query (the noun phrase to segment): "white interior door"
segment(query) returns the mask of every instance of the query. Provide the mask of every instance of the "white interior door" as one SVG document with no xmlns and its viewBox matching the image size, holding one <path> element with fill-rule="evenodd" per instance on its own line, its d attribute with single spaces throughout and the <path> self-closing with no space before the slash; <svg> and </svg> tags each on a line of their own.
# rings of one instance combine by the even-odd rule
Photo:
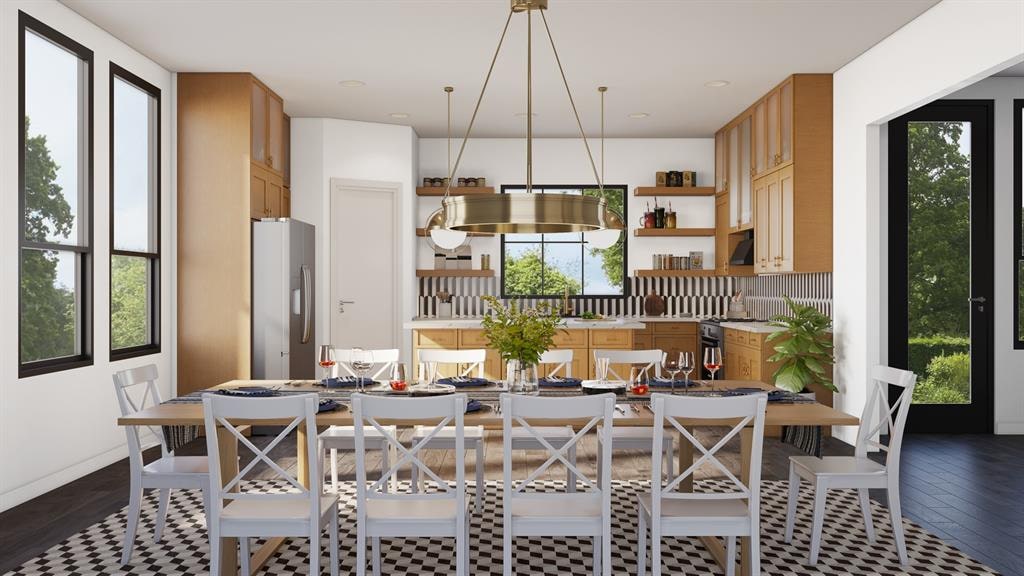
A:
<svg viewBox="0 0 1024 576">
<path fill-rule="evenodd" d="M 400 348 L 398 316 L 400 312 L 398 277 L 399 255 L 398 237 L 399 187 L 389 183 L 331 181 L 330 257 L 330 341 L 333 346 L 345 348 L 357 346 L 368 349 Z"/>
</svg>

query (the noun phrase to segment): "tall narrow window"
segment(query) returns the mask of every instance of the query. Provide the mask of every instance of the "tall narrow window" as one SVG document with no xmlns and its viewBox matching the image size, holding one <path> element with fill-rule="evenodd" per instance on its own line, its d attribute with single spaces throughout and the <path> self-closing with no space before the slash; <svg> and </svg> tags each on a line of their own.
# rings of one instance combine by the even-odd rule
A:
<svg viewBox="0 0 1024 576">
<path fill-rule="evenodd" d="M 1015 284 L 1015 299 L 1014 345 L 1016 349 L 1024 349 L 1024 99 L 1016 99 L 1013 104 L 1014 116 L 1014 216 L 1014 248 L 1013 252 Z"/>
<path fill-rule="evenodd" d="M 159 230 L 160 174 L 160 90 L 112 62 L 110 68 L 110 88 L 111 236 L 110 316 L 111 358 L 117 359 L 159 352 L 159 261 L 160 253 Z"/>
<path fill-rule="evenodd" d="M 19 13 L 19 161 L 20 243 L 19 272 L 19 374 L 23 377 L 92 364 L 92 355 L 92 213 L 92 51 L 24 13 Z"/>
</svg>

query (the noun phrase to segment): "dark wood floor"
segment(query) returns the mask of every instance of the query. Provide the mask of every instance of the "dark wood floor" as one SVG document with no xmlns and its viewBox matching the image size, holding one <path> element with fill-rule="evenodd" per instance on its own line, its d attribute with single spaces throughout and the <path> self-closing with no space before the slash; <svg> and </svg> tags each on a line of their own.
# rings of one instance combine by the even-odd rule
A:
<svg viewBox="0 0 1024 576">
<path fill-rule="evenodd" d="M 1008 576 L 1024 576 L 1024 436 L 909 436 L 904 443 L 902 475 L 903 507 L 907 517 L 963 551 Z M 124 507 L 127 503 L 128 465 L 126 459 L 38 498 L 0 514 L 0 573 L 10 570 L 75 533 Z M 793 448 L 773 440 L 765 441 L 764 480 L 782 480 L 787 477 L 788 456 L 799 453 Z M 639 453 L 615 452 L 614 476 L 621 479 L 650 477 L 650 458 Z M 485 450 L 487 478 L 501 478 L 501 445 L 497 437 L 489 439 Z M 294 466 L 294 443 L 285 442 L 276 449 L 275 459 L 284 466 Z M 580 465 L 585 472 L 593 469 L 593 440 L 581 446 Z M 824 451 L 830 455 L 852 454 L 850 447 L 837 441 L 826 440 Z M 452 455 L 436 450 L 432 466 L 439 465 L 442 472 L 453 460 Z M 355 477 L 350 456 L 342 460 L 341 473 L 347 481 Z M 203 454 L 203 443 L 195 442 L 178 453 Z M 542 460 L 526 455 L 517 466 L 539 465 Z M 732 445 L 729 458 L 737 458 L 738 446 Z M 552 478 L 562 478 L 559 470 L 552 470 Z M 884 493 L 872 495 L 884 503 Z M 850 537 L 862 537 L 856 531 Z"/>
</svg>

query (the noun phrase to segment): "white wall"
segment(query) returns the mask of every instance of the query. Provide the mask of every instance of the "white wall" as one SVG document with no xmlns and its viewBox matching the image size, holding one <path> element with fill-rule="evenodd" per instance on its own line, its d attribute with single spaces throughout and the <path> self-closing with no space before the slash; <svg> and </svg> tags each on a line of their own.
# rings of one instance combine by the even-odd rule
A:
<svg viewBox="0 0 1024 576">
<path fill-rule="evenodd" d="M 414 227 L 416 158 L 418 153 L 417 136 L 410 127 L 393 125 L 320 118 L 293 118 L 291 124 L 292 184 L 292 217 L 314 224 L 317 230 L 318 263 L 316 343 L 329 341 L 330 315 L 330 178 L 395 182 L 401 183 L 400 220 L 405 231 L 400 243 L 402 277 L 400 284 L 402 308 L 398 317 L 405 319 L 413 318 L 415 308 L 414 255 Z M 411 334 L 403 329 L 400 346 L 406 359 L 411 352 Z M 366 215 L 374 219 L 378 215 Z"/>
<path fill-rule="evenodd" d="M 843 392 L 836 396 L 836 408 L 858 415 L 864 406 L 868 367 L 886 360 L 885 291 L 885 246 L 884 122 L 975 82 L 1024 59 L 1024 3 L 1019 0 L 944 0 L 834 73 L 834 252 L 834 315 L 838 360 L 836 378 Z M 998 433 L 1024 432 L 1024 406 L 1000 406 L 996 424 Z M 1018 359 L 1006 351 L 996 353 L 998 386 L 1002 391 L 1017 384 L 1007 378 Z M 997 222 L 997 245 L 1011 241 L 1004 215 L 1002 224 Z M 999 298 L 1007 298 L 1007 283 L 996 292 L 996 306 L 1003 309 Z M 853 429 L 836 431 L 844 440 L 853 441 Z M 997 336 L 997 345 L 1004 346 L 1006 336 Z M 1008 258 L 997 259 L 997 266 L 1009 264 Z"/>
<path fill-rule="evenodd" d="M 629 186 L 628 226 L 634 228 L 646 205 L 654 199 L 632 197 L 632 189 L 638 186 L 654 186 L 656 171 L 679 170 L 695 170 L 700 185 L 714 185 L 714 139 L 612 139 L 606 140 L 605 180 L 608 184 Z M 485 177 L 488 184 L 500 192 L 500 186 L 509 184 L 520 185 L 525 183 L 526 148 L 525 139 L 474 139 L 470 138 L 456 176 Z M 582 140 L 567 139 L 535 139 L 533 146 L 533 183 L 538 184 L 561 184 L 570 185 L 593 184 L 595 180 Z M 651 255 L 655 253 L 687 254 L 691 250 L 705 251 L 705 267 L 714 266 L 714 238 L 629 238 L 627 272 L 639 268 L 651 268 Z M 670 198 L 658 199 L 664 205 L 669 199 L 677 213 L 678 227 L 714 227 L 714 197 Z M 447 139 L 424 139 L 419 140 L 419 183 L 425 177 L 442 177 L 447 174 Z M 501 240 L 495 238 L 475 238 L 472 242 L 474 268 L 479 267 L 480 253 L 491 253 L 492 268 L 499 269 Z M 424 197 L 420 199 L 417 217 L 418 226 L 422 226 L 431 213 L 440 206 L 440 199 Z M 425 241 L 420 241 L 417 253 L 418 267 L 433 268 L 432 254 Z M 600 171 L 599 141 L 592 140 L 590 145 Z M 452 163 L 457 154 L 462 139 L 452 139 Z"/>
<path fill-rule="evenodd" d="M 125 434 L 115 423 L 118 413 L 111 377 L 113 371 L 148 363 L 156 363 L 162 375 L 162 391 L 169 396 L 171 389 L 172 308 L 174 267 L 173 224 L 172 104 L 174 100 L 170 73 L 57 2 L 8 0 L 0 2 L 0 129 L 0 305 L 0 437 L 0 512 L 127 456 Z M 94 317 L 94 362 L 92 366 L 23 379 L 18 378 L 18 130 L 18 10 L 26 12 L 94 51 L 94 129 L 93 142 L 94 268 L 93 295 Z M 163 267 L 161 278 L 162 353 L 113 363 L 109 359 L 109 75 L 110 59 L 162 89 L 161 196 Z"/>
</svg>

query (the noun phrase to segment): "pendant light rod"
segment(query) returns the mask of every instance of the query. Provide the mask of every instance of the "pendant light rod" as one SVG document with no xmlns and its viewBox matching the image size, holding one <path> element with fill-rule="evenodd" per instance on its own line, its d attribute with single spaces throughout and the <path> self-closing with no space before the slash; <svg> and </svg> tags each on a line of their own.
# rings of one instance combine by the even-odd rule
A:
<svg viewBox="0 0 1024 576">
<path fill-rule="evenodd" d="M 607 86 L 599 86 L 598 90 L 600 94 L 601 116 L 601 166 L 599 186 L 602 191 L 605 180 L 605 94 L 607 91 Z"/>
<path fill-rule="evenodd" d="M 527 116 L 526 185 L 527 194 L 532 193 L 532 83 L 532 6 L 529 6 L 526 11 L 527 17 Z"/>
<path fill-rule="evenodd" d="M 585 148 L 593 170 L 594 176 L 598 183 L 599 189 L 603 190 L 603 179 L 598 175 L 598 171 L 577 109 L 561 62 L 543 10 L 540 11 L 545 29 L 568 96 Z"/>
<path fill-rule="evenodd" d="M 449 181 L 450 183 L 452 169 L 451 156 L 452 108 L 452 93 L 454 89 L 452 86 L 447 86 L 443 88 L 447 95 L 447 109 L 448 113 L 447 122 L 447 168 L 449 175 Z"/>
<path fill-rule="evenodd" d="M 473 112 L 464 137 L 461 144 L 454 166 L 449 174 L 448 183 L 446 187 L 444 197 L 446 198 L 450 195 L 451 184 L 456 173 L 479 110 L 496 62 L 508 30 L 512 17 L 515 12 L 515 9 L 510 9 L 508 17 L 505 24 L 498 44 L 495 51 Z"/>
</svg>

